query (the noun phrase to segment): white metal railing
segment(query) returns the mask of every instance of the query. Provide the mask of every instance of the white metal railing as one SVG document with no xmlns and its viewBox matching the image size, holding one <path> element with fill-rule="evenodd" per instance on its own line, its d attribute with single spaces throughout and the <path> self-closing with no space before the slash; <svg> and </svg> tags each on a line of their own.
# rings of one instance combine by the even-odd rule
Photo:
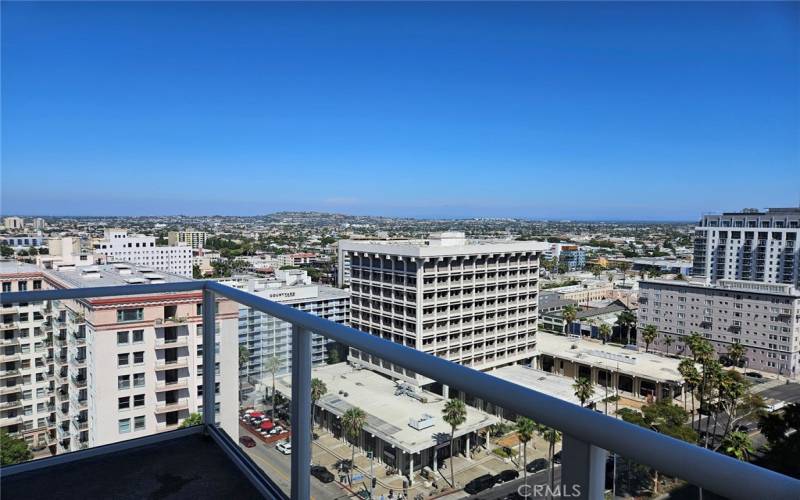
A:
<svg viewBox="0 0 800 500">
<path fill-rule="evenodd" d="M 565 485 L 579 485 L 580 494 L 574 498 L 603 499 L 605 461 L 608 450 L 705 489 L 733 499 L 771 498 L 778 499 L 800 498 L 800 481 L 619 420 L 486 374 L 278 303 L 211 281 L 187 281 L 173 283 L 68 289 L 9 293 L 0 295 L 0 304 L 9 303 L 194 291 L 202 291 L 204 345 L 213 345 L 215 337 L 215 301 L 220 296 L 288 322 L 292 325 L 292 423 L 291 488 L 293 498 L 310 499 L 311 421 L 304 417 L 311 404 L 310 394 L 312 361 L 311 346 L 312 332 L 387 361 L 520 415 L 524 415 L 564 433 L 561 482 Z M 208 411 L 203 414 L 203 431 L 208 433 L 265 496 L 274 496 L 279 491 L 214 423 L 214 412 Z M 12 474 L 131 447 L 137 442 L 157 442 L 171 437 L 154 435 L 149 437 L 82 451 L 75 458 L 65 455 L 4 467 L 3 474 Z M 203 369 L 203 408 L 215 408 L 215 369 Z M 215 367 L 215 349 L 203 349 L 203 367 Z M 196 430 L 182 429 L 168 434 L 185 434 Z"/>
</svg>

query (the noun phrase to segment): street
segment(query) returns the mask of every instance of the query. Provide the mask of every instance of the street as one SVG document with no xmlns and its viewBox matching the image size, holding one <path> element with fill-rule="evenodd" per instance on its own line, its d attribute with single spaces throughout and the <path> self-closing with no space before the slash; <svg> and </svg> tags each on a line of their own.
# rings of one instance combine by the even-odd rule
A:
<svg viewBox="0 0 800 500">
<path fill-rule="evenodd" d="M 519 488 L 526 483 L 524 477 L 519 477 L 521 478 L 501 484 L 472 496 L 465 498 L 477 500 L 491 500 L 500 499 L 519 491 Z M 528 475 L 527 482 L 528 486 L 539 485 L 547 485 L 549 482 L 549 470 L 544 470 L 536 473 Z M 560 483 L 560 465 L 556 465 L 554 471 L 554 484 L 557 488 Z M 525 497 L 533 500 L 542 498 L 547 498 L 546 492 L 542 490 L 543 495 L 535 495 L 533 489 L 528 489 L 529 497 Z M 521 492 L 525 494 L 525 489 Z"/>
</svg>

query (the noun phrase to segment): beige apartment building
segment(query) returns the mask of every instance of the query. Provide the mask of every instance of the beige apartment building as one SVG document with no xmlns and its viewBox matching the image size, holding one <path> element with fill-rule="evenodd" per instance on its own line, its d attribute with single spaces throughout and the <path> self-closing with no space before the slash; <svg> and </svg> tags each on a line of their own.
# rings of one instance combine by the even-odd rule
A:
<svg viewBox="0 0 800 500">
<path fill-rule="evenodd" d="M 4 345 L 2 378 L 18 370 L 21 377 L 13 380 L 20 390 L 12 395 L 3 394 L 0 404 L 3 427 L 13 435 L 20 435 L 36 446 L 43 438 L 52 454 L 112 443 L 177 428 L 191 413 L 202 413 L 202 293 L 187 292 L 57 301 L 42 305 L 43 340 L 30 342 L 28 348 Z M 70 268 L 43 272 L 33 268 L 20 271 L 15 263 L 2 262 L 0 277 L 5 290 L 16 291 L 24 279 L 30 283 L 24 287 L 68 288 L 130 285 L 182 281 L 186 278 L 123 264 Z M 238 307 L 230 301 L 219 301 L 217 319 L 217 406 L 217 422 L 232 436 L 237 432 L 238 388 Z M 23 363 L 25 349 L 39 355 L 46 364 L 46 370 L 38 370 L 38 362 Z M 43 417 L 46 432 L 26 433 L 26 427 L 38 428 Z M 4 326 L 4 339 L 19 337 L 24 333 L 7 334 Z M 18 327 L 23 323 L 7 323 L 4 310 L 4 325 Z"/>
<path fill-rule="evenodd" d="M 351 327 L 477 369 L 484 370 L 529 360 L 534 356 L 536 344 L 539 258 L 546 246 L 540 242 L 467 240 L 462 232 L 433 234 L 430 239 L 417 241 L 339 241 L 340 281 L 349 282 L 351 291 Z M 351 351 L 350 361 L 412 383 L 425 384 L 431 382 L 365 353 Z"/>
<path fill-rule="evenodd" d="M 187 230 L 185 231 L 172 231 L 168 232 L 168 244 L 171 246 L 176 246 L 181 244 L 185 244 L 189 246 L 193 249 L 203 249 L 208 235 L 208 233 L 201 231 Z"/>
</svg>

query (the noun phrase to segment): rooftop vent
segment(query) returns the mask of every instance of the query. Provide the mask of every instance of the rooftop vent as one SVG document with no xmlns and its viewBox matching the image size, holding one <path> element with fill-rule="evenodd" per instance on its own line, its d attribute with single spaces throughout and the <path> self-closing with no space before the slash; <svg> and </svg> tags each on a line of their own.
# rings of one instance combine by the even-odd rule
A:
<svg viewBox="0 0 800 500">
<path fill-rule="evenodd" d="M 409 417 L 409 426 L 417 430 L 422 430 L 434 426 L 434 416 L 427 414 L 422 414 L 419 418 Z"/>
</svg>

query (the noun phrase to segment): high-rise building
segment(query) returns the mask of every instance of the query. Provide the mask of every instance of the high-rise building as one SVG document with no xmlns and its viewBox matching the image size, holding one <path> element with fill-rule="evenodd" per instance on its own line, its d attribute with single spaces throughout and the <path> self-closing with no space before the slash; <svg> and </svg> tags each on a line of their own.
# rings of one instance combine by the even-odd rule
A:
<svg viewBox="0 0 800 500">
<path fill-rule="evenodd" d="M 346 323 L 349 318 L 349 299 L 350 295 L 348 291 L 312 283 L 306 272 L 302 270 L 277 270 L 275 279 L 244 276 L 221 280 L 225 284 L 247 291 L 255 295 L 299 309 L 338 323 Z M 259 382 L 272 376 L 266 368 L 268 358 L 277 357 L 281 364 L 275 374 L 279 376 L 289 373 L 291 369 L 291 357 L 292 333 L 290 324 L 264 313 L 242 306 L 239 310 L 239 343 L 249 351 L 249 362 L 241 371 L 240 375 L 248 377 L 251 381 Z M 312 361 L 316 366 L 326 363 L 328 348 L 337 348 L 322 336 L 314 333 L 312 337 Z"/>
<path fill-rule="evenodd" d="M 32 223 L 33 229 L 38 231 L 42 230 L 46 228 L 46 224 L 44 219 L 43 218 L 37 217 L 38 218 L 34 218 Z"/>
<path fill-rule="evenodd" d="M 168 244 L 174 246 L 181 244 L 189 245 L 193 249 L 199 249 L 204 248 L 206 240 L 208 236 L 206 232 L 190 230 L 183 231 L 170 231 L 168 234 Z"/>
<path fill-rule="evenodd" d="M 202 293 L 190 292 L 57 301 L 41 304 L 19 304 L 3 309 L 3 369 L 0 373 L 6 388 L 0 400 L 0 425 L 24 436 L 30 430 L 34 445 L 45 441 L 53 454 L 117 442 L 176 428 L 192 413 L 202 413 Z M 124 264 L 63 268 L 57 271 L 20 268 L 14 263 L 3 262 L 0 275 L 4 291 L 44 288 L 77 288 L 185 281 L 182 277 L 165 273 L 144 272 Z M 231 301 L 218 301 L 217 379 L 220 389 L 218 396 L 217 421 L 231 436 L 237 432 L 238 354 L 237 331 L 238 309 Z M 21 309 L 33 309 L 25 316 Z"/>
<path fill-rule="evenodd" d="M 15 217 L 7 217 L 3 218 L 3 224 L 6 230 L 24 230 L 24 219 L 19 217 Z"/>
<path fill-rule="evenodd" d="M 126 229 L 105 229 L 104 238 L 94 242 L 94 252 L 106 256 L 109 263 L 116 262 L 129 263 L 186 277 L 192 277 L 193 257 L 191 247 L 187 245 L 169 246 L 156 246 L 156 237 L 141 235 L 129 235 Z"/>
<path fill-rule="evenodd" d="M 639 282 L 639 307 L 637 311 L 637 322 L 640 331 L 645 325 L 655 325 L 658 330 L 658 338 L 649 347 L 653 349 L 691 356 L 691 352 L 686 345 L 686 338 L 693 332 L 699 333 L 709 340 L 720 357 L 724 357 L 732 344 L 739 343 L 746 347 L 745 362 L 748 368 L 790 376 L 796 376 L 800 359 L 800 293 L 792 285 L 721 279 L 712 284 L 687 282 L 676 280 L 648 280 Z M 637 339 L 639 346 L 644 344 L 640 334 Z M 664 343 L 669 336 L 671 343 Z"/>
<path fill-rule="evenodd" d="M 527 241 L 471 241 L 458 231 L 433 234 L 428 240 L 389 241 L 364 241 L 344 240 L 339 242 L 339 283 L 346 283 L 348 274 L 351 293 L 351 326 L 380 337 L 481 370 L 530 360 L 534 356 L 537 325 L 537 308 L 539 257 L 546 247 L 543 243 Z M 351 350 L 350 361 L 413 383 L 424 384 L 429 382 L 406 370 L 392 366 L 375 356 Z"/>
<path fill-rule="evenodd" d="M 742 280 L 769 283 L 785 283 L 800 288 L 800 259 L 797 241 L 800 230 L 800 208 L 770 208 L 765 212 L 749 209 L 739 212 L 710 215 L 704 215 L 695 230 L 693 276 L 712 283 L 722 280 Z"/>
</svg>

